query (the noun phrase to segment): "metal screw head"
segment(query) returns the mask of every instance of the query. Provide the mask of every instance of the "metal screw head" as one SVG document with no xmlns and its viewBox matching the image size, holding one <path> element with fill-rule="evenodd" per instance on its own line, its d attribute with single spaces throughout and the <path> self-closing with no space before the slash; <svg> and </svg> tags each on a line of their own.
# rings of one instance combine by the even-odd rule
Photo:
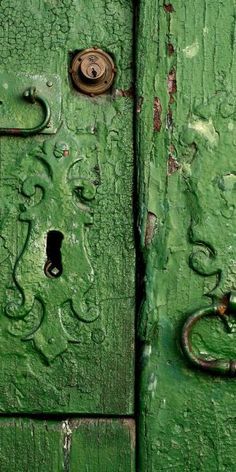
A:
<svg viewBox="0 0 236 472">
<path fill-rule="evenodd" d="M 94 49 L 89 49 L 79 52 L 73 59 L 70 70 L 73 83 L 79 91 L 92 96 L 101 94 L 107 91 L 111 86 L 113 82 L 115 74 L 115 69 L 113 61 L 111 57 L 101 49 L 93 48 Z"/>
</svg>

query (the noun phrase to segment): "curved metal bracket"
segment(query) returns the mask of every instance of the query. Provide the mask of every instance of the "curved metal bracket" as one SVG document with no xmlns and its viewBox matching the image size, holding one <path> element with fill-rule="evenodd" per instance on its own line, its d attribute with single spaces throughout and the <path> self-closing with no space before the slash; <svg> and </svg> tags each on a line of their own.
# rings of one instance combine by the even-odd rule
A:
<svg viewBox="0 0 236 472">
<path fill-rule="evenodd" d="M 0 135 L 9 136 L 21 136 L 25 137 L 37 134 L 44 130 L 47 126 L 50 120 L 51 116 L 51 112 L 50 107 L 46 99 L 39 95 L 38 95 L 35 87 L 29 87 L 23 94 L 23 98 L 29 102 L 33 104 L 37 102 L 42 106 L 44 113 L 44 117 L 41 123 L 37 126 L 33 128 L 0 128 Z"/>
<path fill-rule="evenodd" d="M 204 371 L 220 375 L 236 376 L 236 359 L 211 359 L 209 360 L 195 354 L 191 342 L 191 330 L 202 318 L 216 316 L 220 317 L 226 324 L 228 328 L 227 315 L 232 314 L 236 316 L 236 292 L 231 292 L 224 300 L 216 304 L 198 310 L 188 317 L 183 327 L 181 341 L 183 352 L 190 362 L 192 364 Z"/>
</svg>

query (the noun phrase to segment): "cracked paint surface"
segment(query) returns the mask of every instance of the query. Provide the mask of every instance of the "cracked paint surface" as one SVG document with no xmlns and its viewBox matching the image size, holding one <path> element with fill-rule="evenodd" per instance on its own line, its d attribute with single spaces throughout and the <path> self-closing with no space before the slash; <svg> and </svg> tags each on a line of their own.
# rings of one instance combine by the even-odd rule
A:
<svg viewBox="0 0 236 472">
<path fill-rule="evenodd" d="M 1 137 L 0 148 L 1 180 L 0 225 L 1 300 L 0 341 L 0 412 L 11 413 L 65 412 L 103 414 L 133 414 L 134 366 L 134 314 L 135 280 L 133 220 L 133 137 L 132 58 L 132 2 L 124 0 L 106 1 L 94 1 L 93 8 L 84 0 L 34 0 L 18 1 L 11 5 L 9 1 L 2 0 L 0 15 L 0 41 L 2 52 L 1 66 L 8 79 L 0 91 L 0 118 L 5 126 L 30 126 L 41 119 L 39 106 L 26 104 L 27 109 L 22 110 L 22 100 L 17 87 L 30 88 L 32 76 L 40 88 L 42 82 L 50 100 L 60 109 L 56 134 L 38 135 L 31 138 Z M 70 82 L 68 66 L 75 51 L 98 45 L 112 54 L 117 68 L 116 82 L 111 93 L 92 99 L 77 92 Z M 54 230 L 64 233 L 61 249 L 63 269 L 62 276 L 54 279 L 45 276 L 47 232 Z M 9 94 L 15 93 L 17 113 L 5 115 Z M 95 192 L 89 204 L 84 193 L 85 181 Z M 83 301 L 75 309 L 71 298 Z M 81 324 L 83 312 L 90 315 L 86 322 Z M 60 93 L 49 93 L 61 83 Z M 21 75 L 20 83 L 15 81 L 15 71 Z M 61 78 L 57 85 L 53 81 L 53 76 Z M 68 179 L 75 184 L 74 188 L 68 186 Z M 29 107 L 35 108 L 31 115 Z"/>
<path fill-rule="evenodd" d="M 211 376 L 193 369 L 181 353 L 180 340 L 182 325 L 192 311 L 210 304 L 227 292 L 235 289 L 236 259 L 235 177 L 236 173 L 235 156 L 235 78 L 236 71 L 234 35 L 235 27 L 234 8 L 231 1 L 221 2 L 192 1 L 191 7 L 181 0 L 175 0 L 170 4 L 149 0 L 140 2 L 137 61 L 138 84 L 136 93 L 143 98 L 143 107 L 137 117 L 139 181 L 139 226 L 144 264 L 144 295 L 139 318 L 139 340 L 143 350 L 140 360 L 141 375 L 140 402 L 140 471 L 172 471 L 179 472 L 202 471 L 223 472 L 235 470 L 236 411 L 235 406 L 235 379 Z M 193 330 L 192 343 L 194 351 L 204 356 L 236 359 L 235 332 L 229 334 L 221 320 L 216 318 L 201 321 Z M 167 124 L 156 134 L 153 129 L 153 101 L 157 95 L 162 105 L 162 121 Z M 149 245 L 145 246 L 145 237 L 151 212 L 156 215 L 158 222 L 157 230 Z M 229 320 L 235 327 L 235 319 Z"/>
</svg>

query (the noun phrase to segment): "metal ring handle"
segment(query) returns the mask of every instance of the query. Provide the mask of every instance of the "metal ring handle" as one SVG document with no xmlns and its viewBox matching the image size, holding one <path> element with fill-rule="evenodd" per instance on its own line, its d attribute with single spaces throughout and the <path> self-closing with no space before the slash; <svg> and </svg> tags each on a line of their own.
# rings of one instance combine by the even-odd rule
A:
<svg viewBox="0 0 236 472">
<path fill-rule="evenodd" d="M 236 292 L 231 292 L 224 302 L 220 302 L 198 310 L 188 317 L 183 327 L 181 342 L 183 352 L 190 362 L 192 364 L 204 371 L 220 375 L 236 376 L 236 359 L 213 359 L 209 360 L 195 354 L 191 342 L 191 330 L 198 321 L 205 317 L 219 316 L 225 323 L 227 315 L 236 313 Z"/>
<path fill-rule="evenodd" d="M 46 99 L 41 96 L 37 94 L 35 87 L 29 87 L 23 94 L 23 98 L 29 102 L 34 103 L 39 102 L 42 107 L 44 111 L 44 117 L 41 123 L 37 126 L 33 128 L 0 128 L 0 135 L 9 136 L 21 136 L 25 137 L 37 134 L 38 133 L 45 129 L 49 122 L 51 117 L 51 112 L 50 107 Z"/>
</svg>

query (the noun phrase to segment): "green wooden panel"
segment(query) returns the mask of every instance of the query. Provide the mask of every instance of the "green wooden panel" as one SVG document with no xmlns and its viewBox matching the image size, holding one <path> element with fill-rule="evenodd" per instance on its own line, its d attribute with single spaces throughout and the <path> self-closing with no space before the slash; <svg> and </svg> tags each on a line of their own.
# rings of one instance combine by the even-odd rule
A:
<svg viewBox="0 0 236 472">
<path fill-rule="evenodd" d="M 134 424 L 133 420 L 90 420 L 66 420 L 62 422 L 27 419 L 6 418 L 0 420 L 0 472 L 51 472 L 134 472 L 135 468 L 134 456 L 135 438 Z"/>
<path fill-rule="evenodd" d="M 135 456 L 134 452 L 135 442 L 135 426 L 133 420 L 94 420 L 82 420 L 78 422 L 76 429 L 72 435 L 70 458 L 70 472 L 84 471 L 95 472 L 99 471 L 106 472 L 135 472 Z"/>
<path fill-rule="evenodd" d="M 132 82 L 132 1 L 94 1 L 93 6 L 85 0 L 35 0 L 17 1 L 10 5 L 8 0 L 2 0 L 0 15 L 0 42 L 1 46 L 0 125 L 6 127 L 34 127 L 43 120 L 43 107 L 26 101 L 21 97 L 24 91 L 33 85 L 42 97 L 47 99 L 52 111 L 51 121 L 45 133 L 27 138 L 0 136 L 1 225 L 0 232 L 0 251 L 1 273 L 0 291 L 1 307 L 0 332 L 0 411 L 5 412 L 73 412 L 127 414 L 133 412 L 134 302 L 134 248 L 132 203 L 133 181 L 133 107 L 130 89 Z M 117 71 L 113 89 L 102 97 L 89 97 L 81 94 L 73 88 L 69 75 L 70 60 L 76 51 L 94 46 L 102 48 L 113 56 Z M 61 248 L 63 272 L 59 278 L 48 278 L 44 275 L 48 231 L 59 231 L 63 237 Z"/>
<path fill-rule="evenodd" d="M 145 264 L 145 300 L 141 311 L 139 336 L 143 343 L 140 402 L 141 410 L 140 433 L 140 471 L 235 471 L 236 410 L 235 405 L 236 382 L 233 378 L 208 374 L 194 368 L 183 355 L 180 344 L 182 326 L 190 312 L 211 304 L 213 300 L 220 300 L 223 294 L 235 289 L 235 125 L 235 3 L 229 0 L 218 2 L 175 0 L 171 3 L 142 0 L 140 4 L 137 47 L 138 77 L 137 91 L 138 95 L 137 120 L 139 171 L 141 245 Z M 235 332 L 229 333 L 218 316 L 200 321 L 193 331 L 192 341 L 194 352 L 206 358 L 236 359 Z"/>
<path fill-rule="evenodd" d="M 60 425 L 55 422 L 50 422 L 33 420 L 10 418 L 0 419 L 0 468 L 1 472 L 44 472 L 48 471 L 59 472 L 64 470 L 63 432 Z"/>
</svg>

